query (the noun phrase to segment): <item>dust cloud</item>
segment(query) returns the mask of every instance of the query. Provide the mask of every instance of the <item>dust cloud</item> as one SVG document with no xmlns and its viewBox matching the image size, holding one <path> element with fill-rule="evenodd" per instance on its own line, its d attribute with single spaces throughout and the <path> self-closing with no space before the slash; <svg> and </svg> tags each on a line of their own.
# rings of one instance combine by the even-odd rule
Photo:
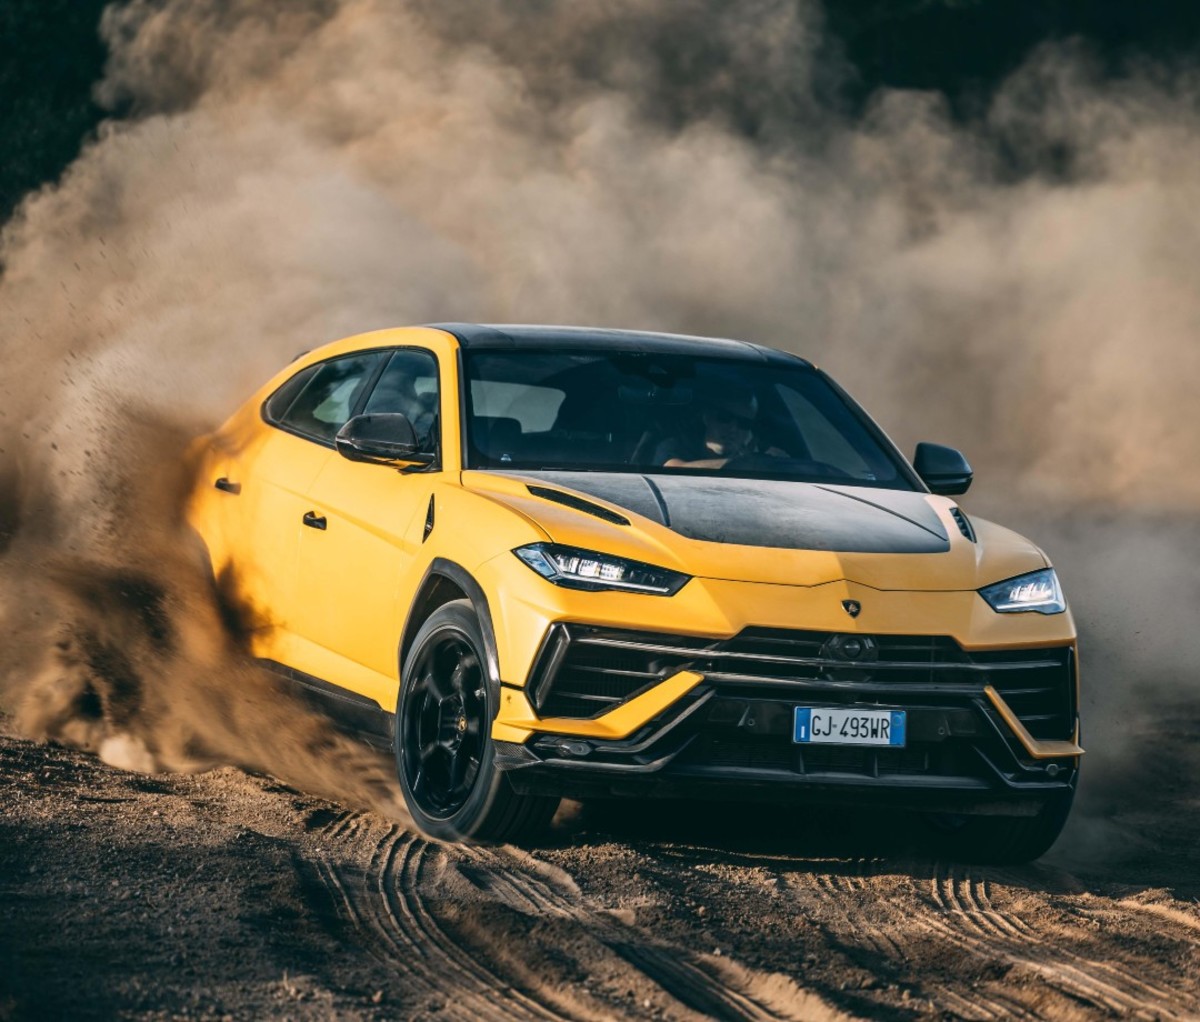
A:
<svg viewBox="0 0 1200 1022">
<path fill-rule="evenodd" d="M 95 452 L 107 469 L 88 486 L 77 479 L 56 490 L 38 470 L 12 477 L 0 497 L 18 526 L 4 555 L 0 613 L 7 637 L 0 665 L 0 702 L 25 734 L 94 751 L 107 763 L 130 770 L 194 772 L 227 763 L 270 773 L 307 790 L 407 819 L 387 762 L 337 733 L 244 654 L 237 637 L 247 618 L 221 597 L 206 571 L 205 556 L 180 519 L 188 473 L 185 436 L 176 423 L 115 405 L 107 416 L 121 434 L 111 441 L 119 450 Z"/>
<path fill-rule="evenodd" d="M 210 426 L 295 352 L 341 335 L 386 325 L 448 319 L 582 323 L 739 336 L 806 353 L 840 377 L 906 446 L 923 437 L 961 446 L 981 473 L 967 510 L 1029 530 L 1059 564 L 1083 630 L 1089 766 L 1108 785 L 1121 775 L 1140 722 L 1167 698 L 1192 697 L 1200 639 L 1185 617 L 1196 588 L 1184 551 L 1196 549 L 1200 446 L 1191 391 L 1200 365 L 1200 180 L 1199 79 L 1192 69 L 1134 66 L 1106 75 L 1079 45 L 1048 46 L 1033 55 L 971 123 L 953 120 L 939 94 L 882 90 L 857 110 L 840 98 L 850 76 L 813 3 L 779 0 L 614 0 L 610 3 L 352 0 L 267 4 L 245 0 L 138 0 L 107 11 L 102 28 L 112 54 L 99 97 L 129 115 L 108 123 L 59 182 L 26 200 L 0 239 L 1 445 L 41 503 L 0 513 L 6 607 L 39 648 L 92 612 L 96 571 L 141 570 L 168 593 L 173 623 L 202 632 L 228 657 L 210 597 L 181 561 L 187 545 L 170 499 L 138 500 L 140 482 L 175 472 L 177 446 L 129 443 L 130 423 L 168 423 L 173 437 Z M 196 716 L 173 697 L 179 675 L 195 693 L 217 653 L 184 637 L 152 685 L 161 717 Z M 36 669 L 6 650 L 9 691 L 26 700 L 78 653 L 75 645 Z M 238 700 L 263 701 L 260 680 L 222 689 L 238 735 L 269 733 Z M 69 559 L 75 574 L 32 567 L 26 547 Z M 124 649 L 126 627 L 147 628 L 107 617 L 105 643 Z M 237 744 L 205 735 L 215 756 Z"/>
</svg>

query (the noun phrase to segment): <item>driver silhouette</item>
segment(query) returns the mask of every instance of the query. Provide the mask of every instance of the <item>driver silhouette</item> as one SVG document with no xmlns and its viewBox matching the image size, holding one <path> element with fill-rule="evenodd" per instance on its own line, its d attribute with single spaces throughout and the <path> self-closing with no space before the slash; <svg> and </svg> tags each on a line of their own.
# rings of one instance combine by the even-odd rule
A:
<svg viewBox="0 0 1200 1022">
<path fill-rule="evenodd" d="M 701 433 L 697 436 L 667 438 L 656 448 L 654 462 L 668 468 L 720 469 L 736 458 L 759 452 L 754 430 L 758 412 L 758 403 L 753 391 L 733 384 L 724 393 L 708 393 L 700 408 Z M 783 457 L 786 453 L 774 447 L 762 453 Z"/>
</svg>

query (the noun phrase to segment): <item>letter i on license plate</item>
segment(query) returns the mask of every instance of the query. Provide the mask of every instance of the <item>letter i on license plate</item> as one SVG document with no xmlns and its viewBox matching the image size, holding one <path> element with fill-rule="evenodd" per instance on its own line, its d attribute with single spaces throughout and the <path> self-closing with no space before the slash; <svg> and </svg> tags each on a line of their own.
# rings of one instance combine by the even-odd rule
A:
<svg viewBox="0 0 1200 1022">
<path fill-rule="evenodd" d="M 794 719 L 794 742 L 804 744 L 862 745 L 904 747 L 906 743 L 906 712 L 896 710 L 864 710 L 849 708 L 826 708 L 796 707 Z"/>
</svg>

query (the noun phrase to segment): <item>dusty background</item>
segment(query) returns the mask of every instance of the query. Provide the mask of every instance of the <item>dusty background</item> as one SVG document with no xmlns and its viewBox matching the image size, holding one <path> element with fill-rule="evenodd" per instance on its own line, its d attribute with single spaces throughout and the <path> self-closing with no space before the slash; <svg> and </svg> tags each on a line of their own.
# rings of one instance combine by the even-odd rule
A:
<svg viewBox="0 0 1200 1022">
<path fill-rule="evenodd" d="M 0 11 L 3 232 L 0 241 L 0 701 L 5 709 L 0 1010 L 21 1017 L 476 1013 L 498 985 L 518 1017 L 704 1012 L 738 1018 L 826 1012 L 1071 1017 L 1195 1015 L 1197 584 L 1200 431 L 1194 429 L 1200 251 L 1198 16 L 1168 4 L 752 0 L 435 2 L 179 0 L 60 4 L 15 0 Z M 434 849 L 401 830 L 386 766 L 324 729 L 247 664 L 176 520 L 184 438 L 215 422 L 293 353 L 345 333 L 396 323 L 465 318 L 586 323 L 734 334 L 802 352 L 832 369 L 906 447 L 925 437 L 963 447 L 979 474 L 966 509 L 1027 531 L 1058 563 L 1083 634 L 1087 761 L 1080 810 L 1049 863 L 1018 872 L 966 871 L 928 858 L 898 821 L 882 845 L 853 821 L 743 819 L 698 833 L 683 812 L 664 834 L 632 818 L 564 817 L 551 846 L 533 855 Z M 17 735 L 67 743 L 148 775 L 129 775 Z M 249 769 L 169 777 L 223 763 Z"/>
</svg>

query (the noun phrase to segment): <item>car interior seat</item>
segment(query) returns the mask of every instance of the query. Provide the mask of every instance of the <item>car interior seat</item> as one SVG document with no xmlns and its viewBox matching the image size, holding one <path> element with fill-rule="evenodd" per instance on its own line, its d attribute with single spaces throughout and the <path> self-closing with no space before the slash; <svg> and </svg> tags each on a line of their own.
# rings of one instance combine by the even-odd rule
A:
<svg viewBox="0 0 1200 1022">
<path fill-rule="evenodd" d="M 522 440 L 524 436 L 520 422 L 516 418 L 502 417 L 476 416 L 471 419 L 471 445 L 474 453 L 480 458 L 483 465 L 502 464 L 521 460 L 524 453 Z"/>
</svg>

